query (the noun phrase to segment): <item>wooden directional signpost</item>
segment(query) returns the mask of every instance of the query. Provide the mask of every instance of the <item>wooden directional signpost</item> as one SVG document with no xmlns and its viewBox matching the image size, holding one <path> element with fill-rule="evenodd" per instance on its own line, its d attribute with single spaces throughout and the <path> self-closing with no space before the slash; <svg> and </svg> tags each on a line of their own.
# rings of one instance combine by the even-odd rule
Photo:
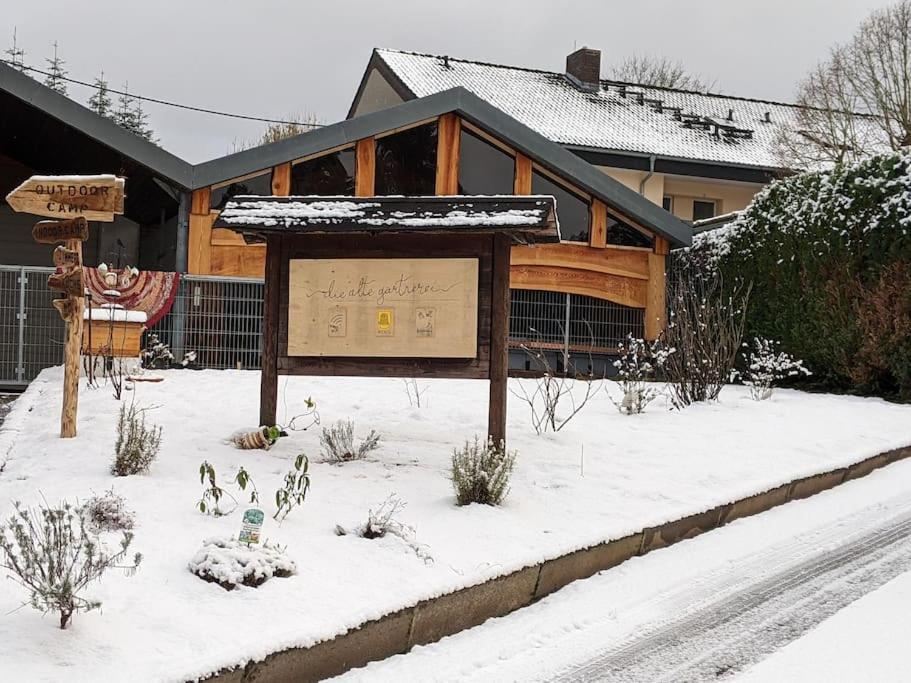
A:
<svg viewBox="0 0 911 683">
<path fill-rule="evenodd" d="M 53 251 L 53 261 L 58 271 L 47 278 L 49 288 L 62 292 L 65 296 L 52 302 L 66 323 L 63 404 L 61 422 L 61 438 L 75 437 L 78 401 L 78 387 L 85 290 L 83 273 L 82 244 L 88 237 L 88 221 L 112 222 L 115 215 L 123 214 L 124 192 L 124 179 L 109 175 L 92 176 L 33 176 L 7 195 L 6 199 L 13 210 L 63 220 L 46 220 L 38 222 L 33 229 L 33 237 L 39 244 L 61 244 Z"/>
</svg>

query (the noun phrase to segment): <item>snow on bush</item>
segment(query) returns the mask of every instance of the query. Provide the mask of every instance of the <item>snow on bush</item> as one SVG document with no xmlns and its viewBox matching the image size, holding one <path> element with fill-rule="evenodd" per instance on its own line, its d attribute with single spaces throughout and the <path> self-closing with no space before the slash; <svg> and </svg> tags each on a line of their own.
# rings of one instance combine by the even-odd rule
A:
<svg viewBox="0 0 911 683">
<path fill-rule="evenodd" d="M 398 517 L 407 504 L 394 493 L 389 496 L 375 510 L 372 508 L 368 510 L 367 522 L 348 528 L 336 524 L 336 534 L 340 536 L 352 535 L 367 539 L 377 539 L 389 536 L 397 538 L 427 564 L 434 561 L 425 546 L 415 541 L 415 528 L 401 521 Z"/>
<path fill-rule="evenodd" d="M 82 507 L 82 513 L 89 529 L 94 533 L 98 533 L 110 531 L 122 531 L 132 529 L 134 525 L 134 513 L 127 509 L 123 497 L 117 494 L 112 489 L 99 496 L 92 496 Z"/>
<path fill-rule="evenodd" d="M 911 150 L 907 149 L 826 170 L 796 175 L 768 185 L 729 227 L 696 235 L 691 250 L 675 253 L 675 260 L 723 274 L 727 286 L 739 281 L 754 284 L 745 332 L 748 336 L 780 340 L 786 348 L 813 368 L 815 382 L 827 387 L 911 399 L 911 288 L 895 284 L 911 281 Z"/>
<path fill-rule="evenodd" d="M 499 505 L 508 493 L 509 479 L 514 468 L 517 455 L 516 451 L 506 451 L 502 442 L 498 447 L 491 439 L 482 444 L 476 436 L 473 442 L 467 442 L 462 448 L 453 450 L 451 465 L 451 477 L 458 505 L 467 505 L 473 503 L 492 505 Z"/>
<path fill-rule="evenodd" d="M 628 334 L 626 344 L 619 344 L 620 357 L 612 364 L 617 370 L 618 383 L 623 397 L 618 403 L 608 392 L 608 396 L 621 413 L 629 415 L 642 413 L 647 405 L 661 393 L 660 388 L 650 382 L 654 377 L 656 370 L 661 368 L 674 349 L 665 349 L 663 343 L 659 341 L 649 343 Z"/>
<path fill-rule="evenodd" d="M 140 564 L 141 554 L 135 553 L 132 564 L 124 565 L 117 564 L 125 557 L 133 538 L 130 532 L 122 531 L 118 550 L 107 550 L 95 534 L 88 529 L 84 511 L 64 501 L 56 508 L 41 506 L 36 510 L 26 509 L 16 502 L 15 512 L 5 525 L 0 526 L 0 565 L 13 573 L 12 578 L 20 583 L 29 593 L 28 604 L 42 612 L 56 612 L 59 616 L 59 627 L 65 629 L 75 612 L 100 608 L 101 602 L 84 597 L 83 590 L 92 582 L 100 579 L 107 568 L 118 567 L 132 574 Z"/>
<path fill-rule="evenodd" d="M 771 397 L 774 384 L 782 379 L 802 374 L 808 376 L 812 374 L 808 369 L 803 366 L 803 361 L 795 359 L 788 353 L 777 351 L 781 343 L 763 338 L 754 338 L 751 346 L 744 342 L 744 348 L 750 349 L 746 357 L 746 369 L 743 374 L 745 384 L 750 387 L 751 396 L 755 400 L 764 400 Z"/>
<path fill-rule="evenodd" d="M 359 444 L 355 445 L 354 428 L 352 420 L 340 420 L 331 427 L 322 429 L 320 441 L 324 458 L 330 462 L 341 463 L 365 458 L 368 453 L 378 448 L 381 436 L 373 430 Z"/>
<path fill-rule="evenodd" d="M 204 540 L 202 547 L 189 562 L 188 567 L 191 572 L 206 581 L 216 583 L 228 590 L 232 590 L 239 585 L 257 587 L 274 577 L 284 578 L 295 574 L 297 570 L 296 563 L 285 554 L 284 549 L 266 542 L 261 545 L 248 545 L 232 538 L 215 537 Z"/>
<path fill-rule="evenodd" d="M 148 408 L 137 408 L 132 401 L 129 406 L 125 404 L 121 406 L 117 427 L 117 438 L 115 446 L 115 459 L 112 469 L 112 473 L 118 476 L 126 476 L 139 473 L 146 472 L 157 455 L 160 447 L 162 427 L 153 425 L 147 426 L 145 420 L 145 413 Z"/>
</svg>

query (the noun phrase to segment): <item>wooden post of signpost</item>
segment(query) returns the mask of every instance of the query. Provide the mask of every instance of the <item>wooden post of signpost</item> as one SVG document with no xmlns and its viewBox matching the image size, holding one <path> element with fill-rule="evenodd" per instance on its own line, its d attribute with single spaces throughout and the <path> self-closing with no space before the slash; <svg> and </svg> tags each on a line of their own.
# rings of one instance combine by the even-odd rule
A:
<svg viewBox="0 0 911 683">
<path fill-rule="evenodd" d="M 113 222 L 115 214 L 123 214 L 124 194 L 124 179 L 109 175 L 94 176 L 33 176 L 7 195 L 6 200 L 14 210 L 63 220 L 40 221 L 33 229 L 33 237 L 38 243 L 47 244 L 65 243 L 64 247 L 59 246 L 54 250 L 53 257 L 57 271 L 47 279 L 49 288 L 62 292 L 65 296 L 52 302 L 66 323 L 66 338 L 64 350 L 64 372 L 63 403 L 61 417 L 61 438 L 76 437 L 81 344 L 85 298 L 82 251 L 82 244 L 88 237 L 88 220 Z"/>
</svg>

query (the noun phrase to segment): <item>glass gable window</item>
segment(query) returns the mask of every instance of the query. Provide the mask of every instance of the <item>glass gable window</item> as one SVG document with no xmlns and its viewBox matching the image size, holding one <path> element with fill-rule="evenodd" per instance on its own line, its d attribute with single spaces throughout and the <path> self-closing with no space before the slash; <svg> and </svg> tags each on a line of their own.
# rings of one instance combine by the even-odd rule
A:
<svg viewBox="0 0 911 683">
<path fill-rule="evenodd" d="M 436 183 L 437 127 L 436 122 L 402 131 L 376 140 L 375 194 L 380 195 L 434 195 Z"/>
<path fill-rule="evenodd" d="M 253 195 L 268 196 L 272 194 L 271 181 L 271 170 L 258 175 L 232 182 L 227 185 L 211 190 L 210 197 L 210 208 L 216 210 L 222 209 L 230 198 L 240 195 Z"/>
<path fill-rule="evenodd" d="M 355 186 L 355 153 L 353 149 L 344 149 L 337 152 L 301 162 L 293 165 L 291 171 L 291 195 L 353 195 Z"/>
<path fill-rule="evenodd" d="M 636 228 L 608 213 L 607 228 L 607 244 L 622 246 L 653 248 L 653 239 Z"/>
<path fill-rule="evenodd" d="M 588 243 L 590 230 L 590 209 L 588 201 L 566 189 L 537 171 L 532 173 L 532 194 L 539 195 L 553 195 L 556 200 L 556 208 L 562 240 L 567 241 Z"/>
<path fill-rule="evenodd" d="M 707 220 L 716 216 L 716 205 L 714 201 L 710 200 L 694 200 L 693 205 L 693 221 Z"/>
<path fill-rule="evenodd" d="M 514 157 L 462 127 L 460 145 L 458 193 L 464 195 L 483 195 L 514 194 L 515 161 Z"/>
</svg>

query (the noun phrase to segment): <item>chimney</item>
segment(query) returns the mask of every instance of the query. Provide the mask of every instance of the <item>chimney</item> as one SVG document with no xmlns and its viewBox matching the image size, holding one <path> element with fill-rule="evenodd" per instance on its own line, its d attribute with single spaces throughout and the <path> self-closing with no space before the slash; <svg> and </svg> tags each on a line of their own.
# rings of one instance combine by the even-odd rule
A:
<svg viewBox="0 0 911 683">
<path fill-rule="evenodd" d="M 578 86 L 585 90 L 596 91 L 600 89 L 600 64 L 601 54 L 599 50 L 582 47 L 566 57 L 566 76 Z"/>
</svg>

